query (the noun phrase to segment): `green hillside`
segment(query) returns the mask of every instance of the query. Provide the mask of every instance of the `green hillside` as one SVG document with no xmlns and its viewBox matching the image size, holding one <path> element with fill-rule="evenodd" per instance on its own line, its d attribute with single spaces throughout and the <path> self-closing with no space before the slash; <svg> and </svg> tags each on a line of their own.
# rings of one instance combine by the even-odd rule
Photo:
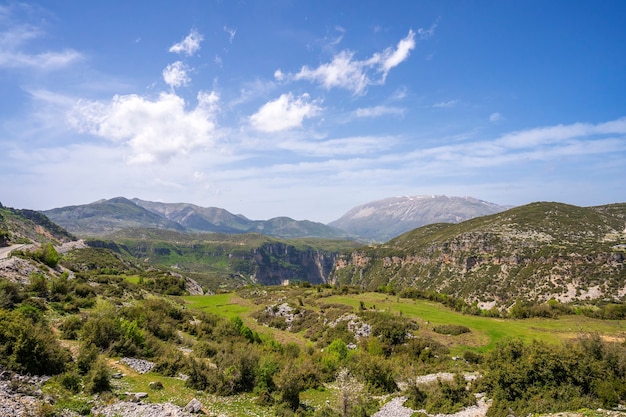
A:
<svg viewBox="0 0 626 417">
<path fill-rule="evenodd" d="M 552 298 L 568 301 L 604 298 L 622 300 L 626 294 L 626 269 L 624 265 L 625 219 L 626 203 L 594 208 L 584 208 L 558 203 L 534 203 L 493 215 L 477 218 L 458 224 L 438 224 L 421 227 L 398 237 L 382 245 L 364 247 L 341 256 L 332 275 L 337 282 L 356 284 L 372 289 L 382 286 L 391 286 L 398 289 L 413 288 L 443 293 L 486 305 L 509 305 L 519 299 L 530 301 L 546 301 Z"/>
</svg>

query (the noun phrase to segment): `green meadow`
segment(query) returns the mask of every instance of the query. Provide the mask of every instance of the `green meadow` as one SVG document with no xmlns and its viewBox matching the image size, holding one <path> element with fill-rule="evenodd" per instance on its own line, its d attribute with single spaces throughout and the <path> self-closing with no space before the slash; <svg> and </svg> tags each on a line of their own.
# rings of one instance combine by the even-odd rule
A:
<svg viewBox="0 0 626 417">
<path fill-rule="evenodd" d="M 580 315 L 564 315 L 554 319 L 542 318 L 516 319 L 506 319 L 462 314 L 435 302 L 424 300 L 406 299 L 384 294 L 370 292 L 346 295 L 320 295 L 311 290 L 299 291 L 275 289 L 277 293 L 284 295 L 284 300 L 294 305 L 303 301 L 304 308 L 319 312 L 319 306 L 325 304 L 341 304 L 349 306 L 356 312 L 360 309 L 383 311 L 418 322 L 420 328 L 418 332 L 435 338 L 449 347 L 452 354 L 459 354 L 469 349 L 482 353 L 493 348 L 498 341 L 508 338 L 518 338 L 526 342 L 537 340 L 553 343 L 557 343 L 596 333 L 608 340 L 623 340 L 626 336 L 626 320 L 599 320 Z M 245 298 L 236 293 L 226 293 L 214 295 L 182 297 L 188 308 L 201 310 L 230 318 L 238 316 L 251 328 L 264 333 L 269 333 L 279 341 L 287 339 L 303 343 L 307 342 L 302 333 L 294 334 L 282 330 L 258 326 L 252 318 L 253 313 L 273 304 L 276 299 L 269 296 L 265 299 L 261 298 Z M 469 334 L 454 336 L 436 334 L 432 330 L 435 325 L 452 324 L 465 326 L 471 330 Z"/>
</svg>

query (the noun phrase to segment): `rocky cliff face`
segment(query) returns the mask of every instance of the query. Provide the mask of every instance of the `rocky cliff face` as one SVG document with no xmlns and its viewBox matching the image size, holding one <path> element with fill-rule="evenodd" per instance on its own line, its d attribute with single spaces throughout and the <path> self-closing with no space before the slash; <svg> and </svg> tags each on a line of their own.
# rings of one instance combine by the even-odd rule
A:
<svg viewBox="0 0 626 417">
<path fill-rule="evenodd" d="M 586 209 L 552 203 L 541 203 L 457 225 L 433 225 L 418 229 L 391 241 L 385 245 L 373 246 L 339 256 L 331 276 L 331 282 L 359 284 L 372 290 L 384 284 L 400 289 L 410 287 L 443 293 L 463 298 L 469 302 L 478 302 L 484 309 L 496 305 L 509 305 L 517 300 L 544 301 L 554 298 L 564 302 L 593 299 L 626 300 L 626 275 L 623 218 L 590 208 Z"/>
<path fill-rule="evenodd" d="M 307 281 L 314 284 L 326 283 L 338 254 L 331 252 L 327 252 L 311 248 L 299 249 L 291 245 L 283 243 L 267 243 L 254 250 L 253 258 L 256 265 L 255 280 L 259 283 L 266 285 L 279 285 L 285 282 L 294 280 Z"/>
</svg>

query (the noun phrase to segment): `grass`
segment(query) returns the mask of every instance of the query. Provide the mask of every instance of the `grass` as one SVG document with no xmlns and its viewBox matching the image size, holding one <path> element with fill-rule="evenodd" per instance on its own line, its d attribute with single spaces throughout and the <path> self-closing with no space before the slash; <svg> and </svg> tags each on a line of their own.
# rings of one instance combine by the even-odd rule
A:
<svg viewBox="0 0 626 417">
<path fill-rule="evenodd" d="M 506 338 L 519 338 L 526 342 L 537 340 L 553 343 L 559 343 L 585 335 L 597 333 L 608 339 L 623 339 L 626 335 L 626 320 L 600 320 L 578 315 L 561 316 L 557 319 L 534 318 L 521 320 L 493 318 L 462 314 L 434 302 L 423 300 L 406 299 L 379 293 L 368 292 L 359 294 L 327 296 L 317 300 L 317 303 L 334 303 L 352 306 L 356 312 L 362 302 L 366 309 L 384 311 L 414 319 L 420 326 L 419 335 L 431 337 L 447 346 L 453 355 L 460 355 L 468 349 L 480 352 L 489 351 L 500 341 Z M 297 334 L 261 326 L 251 317 L 252 313 L 262 307 L 263 303 L 259 305 L 255 304 L 255 299 L 242 298 L 234 292 L 207 296 L 186 296 L 182 298 L 190 309 L 198 309 L 230 318 L 238 316 L 252 329 L 261 333 L 269 333 L 276 341 L 307 344 L 303 331 Z M 437 334 L 432 327 L 444 324 L 452 324 L 469 327 L 471 332 L 454 336 Z M 299 296 L 309 309 L 318 310 L 314 299 L 310 297 L 314 292 L 301 292 Z M 267 300 L 267 306 L 273 301 Z"/>
<path fill-rule="evenodd" d="M 462 342 L 452 352 L 459 349 L 463 350 L 470 348 L 480 351 L 487 351 L 494 347 L 497 342 L 505 338 L 519 338 L 527 342 L 534 340 L 541 340 L 552 343 L 557 343 L 586 334 L 595 333 L 612 337 L 624 337 L 626 333 L 626 320 L 599 320 L 577 315 L 563 316 L 557 319 L 550 319 L 534 318 L 522 320 L 504 319 L 465 315 L 452 310 L 433 302 L 422 300 L 403 299 L 378 293 L 364 293 L 359 295 L 345 296 L 335 296 L 327 298 L 327 302 L 333 302 L 347 304 L 357 308 L 362 300 L 366 308 L 371 308 L 375 306 L 377 310 L 385 310 L 412 318 L 417 319 L 421 328 L 427 327 L 431 329 L 434 325 L 447 324 L 456 324 L 466 326 L 471 329 L 471 337 L 451 336 Z"/>
<path fill-rule="evenodd" d="M 124 276 L 124 279 L 128 282 L 136 285 L 139 284 L 140 280 L 140 277 L 137 275 L 130 275 L 128 276 Z"/>
<path fill-rule="evenodd" d="M 181 297 L 185 302 L 188 308 L 192 309 L 196 309 L 216 314 L 229 318 L 247 316 L 251 312 L 252 307 L 247 300 L 242 299 L 233 293 L 223 293 L 225 294 L 220 294 L 204 296 L 187 296 Z"/>
</svg>

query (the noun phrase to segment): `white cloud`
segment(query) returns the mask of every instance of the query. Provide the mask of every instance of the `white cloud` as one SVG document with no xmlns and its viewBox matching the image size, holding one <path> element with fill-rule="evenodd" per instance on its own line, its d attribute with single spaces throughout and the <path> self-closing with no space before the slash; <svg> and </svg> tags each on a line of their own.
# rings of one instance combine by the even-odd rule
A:
<svg viewBox="0 0 626 417">
<path fill-rule="evenodd" d="M 380 59 L 380 64 L 381 68 L 379 69 L 383 74 L 383 80 L 385 79 L 390 70 L 406 60 L 410 54 L 410 51 L 415 48 L 415 34 L 411 29 L 408 35 L 404 39 L 400 40 L 395 50 L 389 48 L 377 57 L 373 57 L 372 59 L 376 58 Z"/>
<path fill-rule="evenodd" d="M 82 59 L 82 54 L 72 49 L 68 49 L 61 51 L 49 51 L 37 53 L 30 53 L 23 50 L 30 41 L 43 37 L 45 34 L 40 28 L 30 25 L 16 25 L 0 33 L 0 67 L 19 69 L 28 68 L 45 71 L 56 70 L 66 67 Z"/>
<path fill-rule="evenodd" d="M 407 59 L 411 50 L 415 48 L 415 34 L 411 29 L 407 36 L 399 41 L 396 49 L 388 48 L 379 53 L 375 53 L 371 58 L 362 61 L 354 59 L 354 52 L 346 50 L 340 52 L 333 57 L 332 61 L 312 69 L 304 65 L 299 72 L 291 77 L 296 80 L 307 80 L 319 83 L 327 89 L 336 88 L 342 88 L 353 91 L 356 95 L 364 94 L 367 87 L 374 84 L 383 84 L 390 70 Z M 370 69 L 382 74 L 380 80 L 373 80 L 369 74 Z M 283 75 L 282 71 L 277 74 Z"/>
<path fill-rule="evenodd" d="M 343 51 L 336 55 L 330 63 L 321 65 L 315 69 L 311 69 L 306 66 L 302 67 L 300 71 L 293 77 L 297 80 L 303 79 L 317 82 L 323 85 L 327 89 L 338 87 L 351 90 L 356 94 L 362 94 L 366 88 L 371 82 L 364 71 L 364 66 L 363 62 L 353 60 L 354 53 L 349 51 Z"/>
<path fill-rule="evenodd" d="M 165 162 L 178 155 L 184 155 L 195 149 L 211 146 L 218 137 L 214 120 L 218 107 L 218 96 L 214 93 L 199 92 L 198 97 L 198 105 L 193 109 L 188 111 L 184 100 L 175 94 L 161 93 L 155 101 L 136 95 L 115 96 L 110 103 L 80 101 L 69 115 L 70 124 L 79 131 L 102 137 L 128 147 L 130 154 L 128 161 L 134 163 Z"/>
<path fill-rule="evenodd" d="M 229 34 L 229 42 L 231 45 L 233 41 L 237 32 L 237 29 L 233 28 L 230 28 L 226 26 L 223 27 L 224 31 Z"/>
<path fill-rule="evenodd" d="M 512 148 L 524 148 L 542 146 L 561 143 L 578 138 L 585 137 L 591 138 L 595 136 L 611 134 L 626 134 L 626 118 L 622 118 L 614 121 L 602 123 L 595 125 L 587 123 L 576 123 L 568 125 L 560 125 L 536 128 L 523 131 L 515 132 L 503 136 L 496 142 L 500 145 Z"/>
<path fill-rule="evenodd" d="M 433 35 L 434 37 L 435 30 L 438 26 L 439 18 L 431 25 L 431 27 L 427 29 L 419 28 L 418 30 L 418 34 L 421 40 L 430 39 Z"/>
<path fill-rule="evenodd" d="M 187 85 L 191 80 L 187 74 L 188 68 L 184 63 L 180 61 L 176 61 L 165 68 L 162 73 L 164 81 L 168 85 L 172 88 L 174 88 Z"/>
<path fill-rule="evenodd" d="M 502 113 L 497 112 L 493 112 L 489 117 L 489 121 L 492 122 L 496 122 L 502 120 L 503 118 L 501 114 Z"/>
<path fill-rule="evenodd" d="M 432 175 L 445 173 L 458 174 L 460 169 L 468 168 L 474 170 L 482 168 L 524 165 L 534 161 L 551 161 L 563 158 L 608 154 L 609 155 L 626 151 L 626 118 L 595 125 L 582 123 L 578 123 L 537 128 L 506 134 L 494 140 L 466 141 L 456 144 L 420 149 L 398 156 L 402 160 L 426 170 Z"/>
<path fill-rule="evenodd" d="M 440 102 L 436 103 L 431 106 L 434 108 L 451 108 L 456 106 L 459 102 L 459 100 L 448 100 L 450 101 Z"/>
<path fill-rule="evenodd" d="M 375 107 L 363 108 L 359 108 L 354 111 L 354 116 L 361 118 L 374 118 L 386 115 L 390 115 L 403 116 L 405 112 L 405 109 L 399 107 L 381 106 L 373 106 Z"/>
<path fill-rule="evenodd" d="M 389 136 L 358 136 L 356 137 L 351 137 L 332 139 L 321 141 L 288 141 L 277 145 L 281 148 L 307 155 L 322 156 L 330 156 L 361 155 L 371 153 L 377 153 L 390 148 L 396 143 L 396 138 Z"/>
<path fill-rule="evenodd" d="M 197 30 L 193 29 L 190 32 L 181 42 L 177 43 L 170 47 L 169 52 L 184 54 L 188 56 L 191 56 L 197 52 L 200 48 L 200 43 L 204 38 Z"/>
<path fill-rule="evenodd" d="M 254 114 L 250 118 L 251 125 L 257 130 L 265 132 L 277 132 L 299 127 L 301 126 L 304 119 L 313 117 L 320 113 L 322 109 L 317 105 L 316 101 L 310 102 L 308 93 L 296 98 L 290 93 L 288 94 L 282 94 L 278 99 L 269 102 L 264 105 Z"/>
</svg>

